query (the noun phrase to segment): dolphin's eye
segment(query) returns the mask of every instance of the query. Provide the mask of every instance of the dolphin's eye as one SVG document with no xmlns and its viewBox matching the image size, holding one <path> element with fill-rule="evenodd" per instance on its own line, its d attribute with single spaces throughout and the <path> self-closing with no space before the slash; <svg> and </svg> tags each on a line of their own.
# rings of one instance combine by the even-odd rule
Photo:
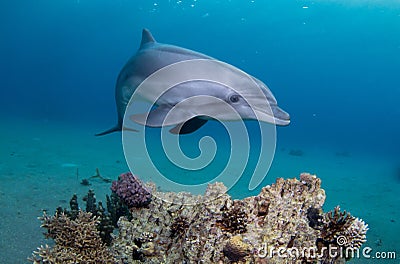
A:
<svg viewBox="0 0 400 264">
<path fill-rule="evenodd" d="M 236 95 L 231 95 L 230 98 L 229 98 L 232 103 L 237 103 L 238 102 L 240 98 L 239 95 L 238 95 L 234 94 Z"/>
</svg>

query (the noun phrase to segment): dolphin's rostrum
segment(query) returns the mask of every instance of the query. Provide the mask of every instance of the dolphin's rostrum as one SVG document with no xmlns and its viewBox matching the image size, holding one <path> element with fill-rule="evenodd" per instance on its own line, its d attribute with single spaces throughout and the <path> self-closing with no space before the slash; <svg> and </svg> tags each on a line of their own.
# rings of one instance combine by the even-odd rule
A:
<svg viewBox="0 0 400 264">
<path fill-rule="evenodd" d="M 272 93 L 264 83 L 250 75 L 253 83 L 258 86 L 264 96 L 258 96 L 254 100 L 264 101 L 263 104 L 270 106 L 263 109 L 259 109 L 253 107 L 237 93 L 222 84 L 200 80 L 195 80 L 184 83 L 180 83 L 171 88 L 158 98 L 156 102 L 157 108 L 149 112 L 142 115 L 134 115 L 130 118 L 137 123 L 152 127 L 159 127 L 169 125 L 175 125 L 169 132 L 177 134 L 187 134 L 195 131 L 207 122 L 210 118 L 204 115 L 199 115 L 193 114 L 186 119 L 187 115 L 183 114 L 182 116 L 170 117 L 169 123 L 164 123 L 166 117 L 171 109 L 180 102 L 188 98 L 202 95 L 217 98 L 229 104 L 232 108 L 236 110 L 241 119 L 253 119 L 278 125 L 288 125 L 290 121 L 289 115 L 277 106 L 277 102 Z M 171 45 L 163 44 L 156 42 L 149 30 L 143 28 L 141 44 L 139 49 L 135 55 L 128 61 L 119 74 L 116 85 L 115 94 L 115 98 L 117 107 L 118 121 L 117 125 L 112 128 L 96 135 L 98 136 L 122 130 L 123 120 L 127 105 L 133 94 L 143 81 L 151 75 L 163 68 L 180 62 L 184 62 L 194 60 L 207 60 L 218 61 L 206 55 L 194 51 Z M 221 120 L 233 120 L 230 115 L 219 112 L 223 108 L 215 107 L 215 112 Z M 209 116 L 213 117 L 213 110 L 211 106 L 216 106 L 214 101 L 208 110 Z"/>
</svg>

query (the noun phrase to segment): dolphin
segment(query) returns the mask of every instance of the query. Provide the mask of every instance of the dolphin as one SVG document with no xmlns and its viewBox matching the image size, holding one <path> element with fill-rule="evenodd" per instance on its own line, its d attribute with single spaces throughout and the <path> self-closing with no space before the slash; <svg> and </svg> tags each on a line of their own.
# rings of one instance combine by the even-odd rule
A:
<svg viewBox="0 0 400 264">
<path fill-rule="evenodd" d="M 117 79 L 115 90 L 115 99 L 117 108 L 118 120 L 117 124 L 113 127 L 95 135 L 99 136 L 122 130 L 124 114 L 130 99 L 133 94 L 143 81 L 154 73 L 167 66 L 181 62 L 203 59 L 218 61 L 213 58 L 198 52 L 172 45 L 159 43 L 154 38 L 148 29 L 143 29 L 141 42 L 138 50 L 134 56 L 130 58 L 120 72 Z M 238 112 L 242 119 L 261 119 L 256 117 L 244 100 L 240 100 L 240 96 L 226 91 L 230 89 L 220 84 L 210 83 L 203 81 L 194 81 L 177 85 L 161 96 L 156 103 L 157 108 L 143 115 L 134 115 L 130 117 L 134 122 L 151 127 L 159 127 L 167 125 L 176 125 L 169 132 L 176 134 L 188 134 L 194 132 L 206 123 L 210 118 L 204 116 L 193 114 L 189 116 L 185 116 L 186 119 L 179 118 L 174 122 L 166 124 L 163 123 L 169 111 L 174 106 L 186 98 L 192 96 L 201 94 L 220 98 L 230 104 Z M 290 115 L 278 107 L 276 100 L 269 88 L 261 81 L 253 76 L 249 75 L 261 90 L 265 97 L 259 100 L 266 100 L 270 108 L 258 110 L 262 115 L 261 121 L 278 125 L 285 126 L 290 123 Z M 222 120 L 230 120 L 229 118 L 225 118 L 222 113 L 218 113 Z M 210 103 L 209 112 L 214 113 Z M 216 107 L 215 114 L 222 109 Z"/>
</svg>

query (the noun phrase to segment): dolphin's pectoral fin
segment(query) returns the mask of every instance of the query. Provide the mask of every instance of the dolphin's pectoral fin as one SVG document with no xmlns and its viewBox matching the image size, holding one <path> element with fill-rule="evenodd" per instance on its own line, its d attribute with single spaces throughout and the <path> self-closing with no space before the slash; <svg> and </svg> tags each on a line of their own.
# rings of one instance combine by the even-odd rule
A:
<svg viewBox="0 0 400 264">
<path fill-rule="evenodd" d="M 173 128 L 169 130 L 172 134 L 188 134 L 192 133 L 198 129 L 202 126 L 207 122 L 207 120 L 196 117 L 193 118 L 183 123 L 179 124 Z"/>
<path fill-rule="evenodd" d="M 103 132 L 95 134 L 95 136 L 101 136 L 115 132 L 120 131 L 121 131 L 121 127 L 118 123 L 117 125 Z"/>
<path fill-rule="evenodd" d="M 124 128 L 123 126 L 121 130 L 124 132 L 128 131 L 131 132 L 139 132 L 139 130 L 127 127 L 124 126 Z"/>
<path fill-rule="evenodd" d="M 131 120 L 139 124 L 151 127 L 160 127 L 180 124 L 185 122 L 195 116 L 183 110 L 177 109 L 172 109 L 172 106 L 168 105 L 162 105 L 147 113 L 131 115 L 130 118 Z"/>
</svg>

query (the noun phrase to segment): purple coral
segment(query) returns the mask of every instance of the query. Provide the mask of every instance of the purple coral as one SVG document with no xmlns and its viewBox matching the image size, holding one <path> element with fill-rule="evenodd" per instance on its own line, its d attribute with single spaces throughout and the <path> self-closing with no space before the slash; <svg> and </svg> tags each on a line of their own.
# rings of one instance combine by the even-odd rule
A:
<svg viewBox="0 0 400 264">
<path fill-rule="evenodd" d="M 138 177 L 129 172 L 120 175 L 117 181 L 112 182 L 111 190 L 116 193 L 121 200 L 130 208 L 135 207 L 141 207 L 145 206 L 149 204 L 151 200 L 151 194 L 149 190 L 142 184 Z"/>
</svg>

